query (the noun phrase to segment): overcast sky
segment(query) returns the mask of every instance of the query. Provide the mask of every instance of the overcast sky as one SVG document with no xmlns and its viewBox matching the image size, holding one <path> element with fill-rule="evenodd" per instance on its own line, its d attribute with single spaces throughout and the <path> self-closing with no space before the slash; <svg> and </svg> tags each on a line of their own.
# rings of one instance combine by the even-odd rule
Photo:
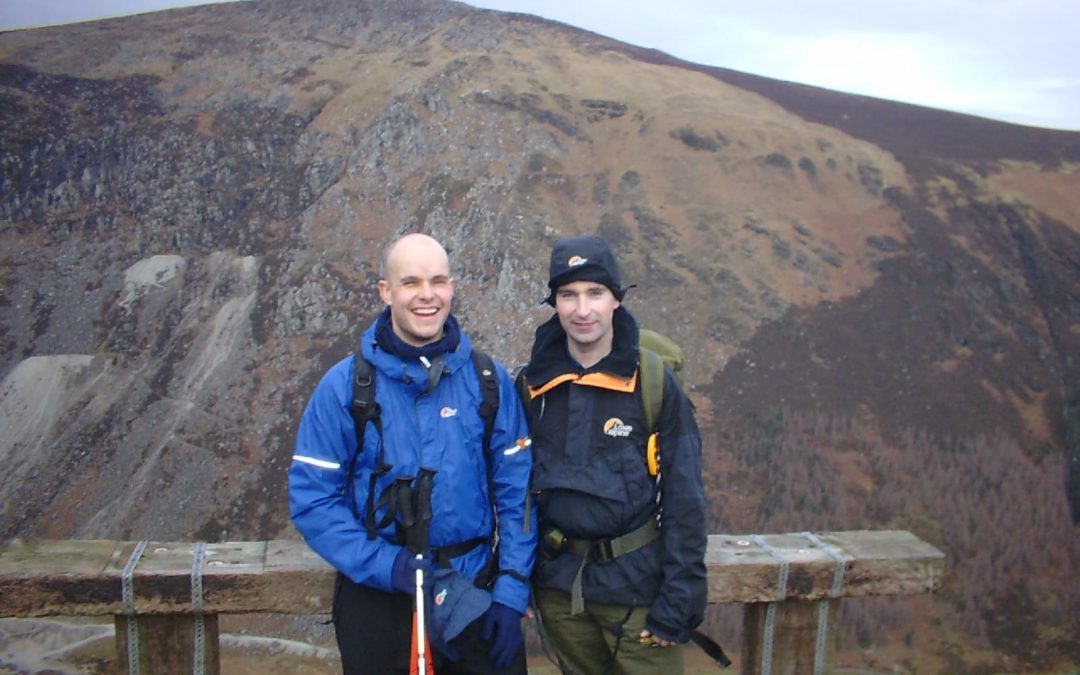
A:
<svg viewBox="0 0 1080 675">
<path fill-rule="evenodd" d="M 472 6 L 540 15 L 639 46 L 655 48 L 685 60 L 834 89 L 980 115 L 1022 124 L 1080 130 L 1080 0 L 467 0 Z M 0 0 L 0 30 L 76 21 L 204 3 L 179 0 Z"/>
</svg>

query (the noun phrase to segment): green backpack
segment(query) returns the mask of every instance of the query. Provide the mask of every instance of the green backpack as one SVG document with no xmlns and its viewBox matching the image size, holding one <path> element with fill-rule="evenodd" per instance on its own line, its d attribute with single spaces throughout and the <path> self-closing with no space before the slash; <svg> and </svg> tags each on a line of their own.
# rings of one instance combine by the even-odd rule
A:
<svg viewBox="0 0 1080 675">
<path fill-rule="evenodd" d="M 660 414 L 663 399 L 664 369 L 665 365 L 672 370 L 680 384 L 683 385 L 683 369 L 685 360 L 683 351 L 679 345 L 666 336 L 650 329 L 639 329 L 639 365 L 642 382 L 641 387 L 647 423 L 650 434 L 655 433 L 657 420 Z"/>
</svg>

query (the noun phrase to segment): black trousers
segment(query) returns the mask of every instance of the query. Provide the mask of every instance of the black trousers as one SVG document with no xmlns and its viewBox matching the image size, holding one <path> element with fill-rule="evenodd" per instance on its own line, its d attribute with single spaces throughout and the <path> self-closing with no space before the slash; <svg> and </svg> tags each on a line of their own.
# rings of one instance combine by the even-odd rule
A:
<svg viewBox="0 0 1080 675">
<path fill-rule="evenodd" d="M 340 574 L 337 578 L 332 614 L 344 675 L 369 675 L 408 674 L 411 651 L 411 637 L 414 597 L 408 594 L 392 593 L 357 584 Z M 490 643 L 481 639 L 482 619 L 472 622 L 451 644 L 463 657 L 457 662 L 450 661 L 437 652 L 432 654 L 437 675 L 496 675 L 503 674 L 526 675 L 525 647 L 518 651 L 512 663 L 506 668 L 499 669 L 489 660 Z"/>
</svg>

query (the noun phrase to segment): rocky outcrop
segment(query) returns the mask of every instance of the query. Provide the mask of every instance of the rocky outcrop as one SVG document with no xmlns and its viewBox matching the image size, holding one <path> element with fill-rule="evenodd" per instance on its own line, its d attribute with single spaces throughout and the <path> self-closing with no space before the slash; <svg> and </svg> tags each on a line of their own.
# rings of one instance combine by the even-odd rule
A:
<svg viewBox="0 0 1080 675">
<path fill-rule="evenodd" d="M 296 420 L 320 373 L 350 352 L 361 329 L 378 311 L 379 250 L 394 235 L 417 230 L 434 234 L 450 249 L 458 285 L 455 310 L 475 341 L 510 366 L 525 361 L 533 327 L 543 319 L 547 254 L 560 236 L 596 231 L 614 242 L 632 290 L 626 301 L 641 321 L 678 339 L 693 364 L 686 375 L 705 436 L 713 529 L 894 526 L 899 519 L 933 542 L 962 510 L 898 505 L 883 466 L 914 482 L 896 455 L 942 446 L 1008 447 L 1009 462 L 1028 462 L 1037 479 L 1061 486 L 1026 514 L 1053 531 L 1069 532 L 1068 498 L 1077 517 L 1080 469 L 1075 443 L 1080 375 L 1080 236 L 1078 134 L 1035 130 L 777 82 L 687 63 L 533 17 L 481 11 L 443 0 L 256 0 L 0 35 L 0 472 L 0 536 L 241 539 L 290 536 L 284 485 Z M 1080 553 L 1045 565 L 1066 578 Z M 988 512 L 992 495 L 970 494 L 971 513 Z M 1004 568 L 1006 555 L 962 569 Z M 968 495 L 967 489 L 942 482 L 940 492 Z M 976 514 L 988 542 L 999 536 Z M 1080 607 L 1063 595 L 1053 607 Z"/>
</svg>

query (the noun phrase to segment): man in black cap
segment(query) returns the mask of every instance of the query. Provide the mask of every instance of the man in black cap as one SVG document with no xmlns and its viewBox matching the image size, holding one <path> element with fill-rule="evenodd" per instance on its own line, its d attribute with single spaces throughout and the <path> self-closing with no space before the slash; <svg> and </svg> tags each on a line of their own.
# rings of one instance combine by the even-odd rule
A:
<svg viewBox="0 0 1080 675">
<path fill-rule="evenodd" d="M 671 370 L 665 368 L 661 411 L 651 429 L 641 394 L 638 323 L 620 303 L 626 294 L 613 252 L 605 239 L 584 235 L 557 241 L 551 256 L 548 302 L 557 314 L 537 328 L 531 358 L 523 373 L 534 454 L 532 485 L 540 518 L 540 545 L 533 576 L 535 600 L 546 635 L 567 673 L 682 673 L 682 647 L 703 618 L 706 596 L 705 550 L 707 541 L 700 457 L 700 437 L 690 403 Z M 649 442 L 654 430 L 659 440 L 658 472 L 650 469 Z"/>
</svg>

